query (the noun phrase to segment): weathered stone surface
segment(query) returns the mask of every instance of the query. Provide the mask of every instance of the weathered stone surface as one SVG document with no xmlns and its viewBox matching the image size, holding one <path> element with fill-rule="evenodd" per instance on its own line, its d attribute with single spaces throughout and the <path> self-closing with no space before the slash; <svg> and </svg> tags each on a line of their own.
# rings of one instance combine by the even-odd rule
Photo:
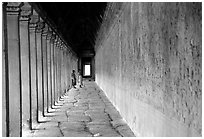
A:
<svg viewBox="0 0 204 139">
<path fill-rule="evenodd" d="M 120 136 L 114 129 L 107 125 L 93 125 L 89 126 L 90 133 L 91 131 L 93 134 L 97 134 L 97 132 L 100 136 L 107 137 L 116 137 Z"/>
<path fill-rule="evenodd" d="M 112 126 L 115 128 L 119 127 L 120 126 L 126 125 L 125 121 L 123 119 L 119 119 L 117 120 L 111 121 Z"/>
<path fill-rule="evenodd" d="M 61 122 L 60 127 L 61 130 L 64 131 L 75 131 L 80 132 L 78 131 L 83 131 L 85 127 L 83 123 L 81 122 Z"/>
<path fill-rule="evenodd" d="M 124 125 L 123 125 L 116 128 L 116 129 L 120 134 L 121 135 L 125 137 L 135 137 L 134 133 L 130 130 L 129 131 L 129 127 L 126 125 L 128 124 Z"/>
<path fill-rule="evenodd" d="M 86 113 L 84 114 L 89 115 L 100 114 L 104 114 L 104 109 L 90 109 L 84 112 Z"/>
<path fill-rule="evenodd" d="M 50 127 L 52 128 L 47 128 L 44 130 L 38 130 L 34 132 L 33 136 L 36 137 L 62 137 L 63 135 L 61 133 L 59 128 L 57 127 Z"/>
<path fill-rule="evenodd" d="M 51 121 L 49 122 L 47 122 L 40 125 L 40 129 L 41 128 L 47 129 L 53 127 L 58 127 L 58 122 L 56 121 L 52 121 L 54 122 Z"/>
<path fill-rule="evenodd" d="M 92 121 L 88 123 L 87 122 L 87 126 L 94 125 L 106 125 L 110 126 L 110 122 L 108 121 Z"/>
<path fill-rule="evenodd" d="M 62 122 L 63 121 L 68 121 L 68 120 L 67 116 L 63 113 L 64 114 L 54 116 L 51 120 L 52 121 Z"/>
<path fill-rule="evenodd" d="M 115 121 L 111 121 L 111 115 L 113 117 L 122 118 L 110 102 L 108 103 L 106 109 L 106 104 L 101 98 L 107 99 L 105 95 L 98 96 L 98 88 L 94 82 L 88 83 L 84 82 L 89 86 L 79 89 L 82 91 L 75 90 L 70 90 L 70 94 L 74 94 L 75 91 L 78 93 L 71 99 L 77 101 L 74 104 L 70 102 L 70 99 L 68 96 L 69 92 L 62 98 L 64 102 L 62 106 L 57 106 L 56 105 L 54 109 L 50 109 L 50 113 L 46 113 L 46 117 L 41 117 L 43 123 L 39 124 L 36 131 L 31 135 L 37 137 L 55 136 L 74 137 L 112 137 L 129 136 L 132 132 L 124 122 L 122 124 L 125 127 L 121 128 L 117 128 L 121 126 L 121 120 Z M 76 96 L 82 96 L 85 94 L 84 90 L 86 90 L 91 97 L 88 97 L 88 99 L 82 100 L 84 99 Z M 89 87 L 91 87 L 90 90 L 89 92 Z M 83 93 L 83 95 L 80 94 Z"/>
<path fill-rule="evenodd" d="M 84 131 L 79 131 L 81 132 L 75 131 L 63 131 L 63 135 L 67 137 L 92 137 L 92 134 L 89 133 Z"/>
<path fill-rule="evenodd" d="M 75 106 L 70 109 L 71 110 L 84 110 L 84 111 L 89 109 L 88 106 Z"/>
<path fill-rule="evenodd" d="M 83 116 L 84 114 L 84 110 L 73 110 L 71 111 L 67 111 L 67 115 L 70 116 L 77 116 L 78 115 Z"/>
<path fill-rule="evenodd" d="M 99 32 L 98 38 L 96 42 L 96 54 L 95 58 L 96 64 L 96 82 L 107 94 L 111 101 L 119 108 L 122 115 L 137 135 L 144 136 L 201 136 L 202 126 L 202 109 L 201 105 L 202 101 L 202 82 L 201 84 L 202 66 L 202 3 L 113 3 L 108 3 L 109 8 L 106 12 L 106 17 Z"/>
<path fill-rule="evenodd" d="M 79 122 L 87 122 L 91 121 L 90 117 L 89 116 L 79 115 L 72 115 L 68 117 L 68 121 L 73 121 L 76 122 L 74 121 Z"/>
</svg>

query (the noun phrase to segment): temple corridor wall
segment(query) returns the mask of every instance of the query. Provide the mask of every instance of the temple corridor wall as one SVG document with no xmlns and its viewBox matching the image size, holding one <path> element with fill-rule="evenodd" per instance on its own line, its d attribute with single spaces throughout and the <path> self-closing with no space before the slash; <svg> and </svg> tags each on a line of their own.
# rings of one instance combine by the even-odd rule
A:
<svg viewBox="0 0 204 139">
<path fill-rule="evenodd" d="M 100 29 L 96 44 L 95 69 L 96 82 L 118 109 L 124 118 L 137 136 L 201 136 L 202 130 L 202 3 L 110 3 L 105 13 L 105 18 Z"/>
</svg>

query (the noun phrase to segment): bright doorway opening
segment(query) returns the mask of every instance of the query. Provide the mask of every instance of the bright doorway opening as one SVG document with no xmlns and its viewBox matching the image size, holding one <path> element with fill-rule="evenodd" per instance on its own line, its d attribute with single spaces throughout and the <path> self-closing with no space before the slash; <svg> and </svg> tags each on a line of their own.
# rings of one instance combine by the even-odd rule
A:
<svg viewBox="0 0 204 139">
<path fill-rule="evenodd" d="M 85 65 L 85 71 L 84 76 L 90 76 L 91 74 L 91 69 L 90 65 Z"/>
</svg>

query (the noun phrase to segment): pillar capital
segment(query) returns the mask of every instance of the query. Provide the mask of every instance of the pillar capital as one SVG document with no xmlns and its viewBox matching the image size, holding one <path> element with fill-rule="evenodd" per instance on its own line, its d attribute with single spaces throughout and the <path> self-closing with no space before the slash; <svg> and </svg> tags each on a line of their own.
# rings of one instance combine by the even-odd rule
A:
<svg viewBox="0 0 204 139">
<path fill-rule="evenodd" d="M 30 24 L 37 24 L 38 21 L 39 23 L 39 16 L 35 10 L 33 8 L 32 10 L 32 15 L 30 16 L 31 20 L 30 18 Z"/>
<path fill-rule="evenodd" d="M 20 21 L 29 21 L 30 19 L 30 15 L 31 17 L 33 10 L 32 12 L 32 8 L 30 4 L 26 2 L 27 3 L 23 3 L 25 4 L 19 9 L 21 9 L 20 14 Z"/>
<path fill-rule="evenodd" d="M 38 33 L 42 33 L 43 31 L 44 26 L 45 28 L 45 22 L 40 18 L 39 22 L 37 22 L 36 29 L 37 34 Z"/>
<path fill-rule="evenodd" d="M 47 39 L 50 40 L 52 39 L 52 35 L 53 33 L 51 28 L 49 26 L 48 28 L 47 35 Z"/>
<path fill-rule="evenodd" d="M 42 29 L 42 35 L 46 37 L 48 33 L 49 28 L 47 24 L 44 22 L 44 27 Z"/>
<path fill-rule="evenodd" d="M 55 38 L 54 43 L 57 47 L 59 37 L 55 34 Z"/>
<path fill-rule="evenodd" d="M 8 15 L 19 15 L 20 11 L 20 8 L 24 5 L 23 2 L 8 2 L 6 5 L 6 10 Z"/>
<path fill-rule="evenodd" d="M 61 46 L 62 42 L 60 38 L 59 37 L 57 42 L 59 49 Z"/>
<path fill-rule="evenodd" d="M 65 44 L 61 41 L 60 45 L 60 49 L 63 50 L 63 45 Z"/>
<path fill-rule="evenodd" d="M 63 43 L 63 50 L 66 50 L 66 46 L 64 42 Z"/>
<path fill-rule="evenodd" d="M 32 15 L 30 17 L 29 25 L 30 29 L 35 29 L 37 25 L 37 24 L 39 21 L 39 16 L 33 8 L 32 11 Z"/>
<path fill-rule="evenodd" d="M 51 42 L 54 43 L 55 43 L 56 36 L 55 32 L 52 32 L 51 38 Z"/>
</svg>

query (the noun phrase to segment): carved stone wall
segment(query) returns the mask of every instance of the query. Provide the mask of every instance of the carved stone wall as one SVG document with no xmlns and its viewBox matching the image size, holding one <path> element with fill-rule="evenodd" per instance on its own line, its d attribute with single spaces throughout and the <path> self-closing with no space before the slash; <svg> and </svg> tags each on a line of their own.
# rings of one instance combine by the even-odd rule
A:
<svg viewBox="0 0 204 139">
<path fill-rule="evenodd" d="M 136 135 L 141 136 L 201 136 L 202 128 L 202 62 L 202 3 L 125 3 L 119 4 L 111 3 L 106 10 L 105 18 L 100 30 L 96 44 L 96 83 L 106 92 L 108 96 L 116 106 Z"/>
</svg>

